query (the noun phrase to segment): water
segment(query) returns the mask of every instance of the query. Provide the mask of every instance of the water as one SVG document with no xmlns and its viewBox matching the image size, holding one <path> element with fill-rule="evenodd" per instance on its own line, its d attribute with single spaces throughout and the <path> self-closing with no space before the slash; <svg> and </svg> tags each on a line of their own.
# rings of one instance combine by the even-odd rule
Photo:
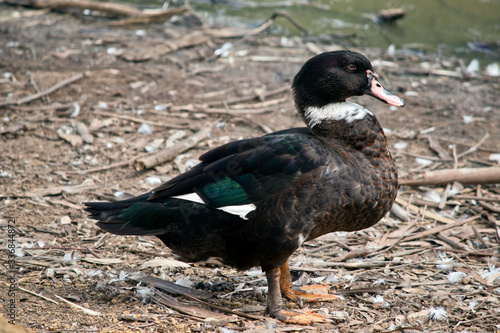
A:
<svg viewBox="0 0 500 333">
<path fill-rule="evenodd" d="M 420 0 L 416 1 L 358 0 L 332 0 L 312 1 L 308 4 L 306 0 L 272 2 L 259 0 L 249 1 L 219 1 L 214 4 L 193 0 L 191 4 L 195 11 L 206 19 L 208 23 L 252 28 L 262 24 L 275 11 L 285 11 L 296 19 L 315 35 L 327 34 L 344 35 L 357 34 L 358 42 L 364 45 L 385 48 L 392 44 L 398 49 L 403 48 L 426 53 L 438 53 L 448 56 L 456 56 L 469 61 L 474 58 L 479 59 L 482 65 L 500 61 L 500 0 Z M 380 9 L 403 8 L 406 12 L 406 16 L 394 25 L 379 25 L 373 19 Z M 277 25 L 273 27 L 273 33 L 291 36 L 300 35 L 299 31 L 283 18 L 278 18 Z"/>
</svg>

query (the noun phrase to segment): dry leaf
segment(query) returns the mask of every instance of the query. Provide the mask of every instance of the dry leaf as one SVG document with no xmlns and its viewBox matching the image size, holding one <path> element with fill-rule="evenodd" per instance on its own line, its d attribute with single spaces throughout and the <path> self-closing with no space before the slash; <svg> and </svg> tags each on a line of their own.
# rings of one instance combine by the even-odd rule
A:
<svg viewBox="0 0 500 333">
<path fill-rule="evenodd" d="M 81 137 L 77 135 L 71 134 L 58 133 L 59 137 L 71 144 L 71 146 L 76 147 L 80 147 L 83 143 L 83 141 Z"/>
<path fill-rule="evenodd" d="M 123 261 L 122 259 L 114 258 L 101 258 L 90 257 L 86 257 L 81 259 L 81 260 L 89 263 L 91 263 L 103 265 L 107 265 L 116 264 L 122 263 Z"/>
<path fill-rule="evenodd" d="M 140 269 L 142 269 L 150 267 L 182 267 L 186 268 L 191 266 L 190 265 L 184 262 L 178 261 L 178 260 L 163 258 L 158 257 L 151 260 L 144 262 L 140 267 Z"/>
</svg>

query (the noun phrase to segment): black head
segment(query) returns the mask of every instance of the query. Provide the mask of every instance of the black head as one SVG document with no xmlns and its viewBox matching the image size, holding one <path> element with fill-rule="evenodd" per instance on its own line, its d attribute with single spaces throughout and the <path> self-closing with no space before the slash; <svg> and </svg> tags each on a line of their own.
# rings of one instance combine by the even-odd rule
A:
<svg viewBox="0 0 500 333">
<path fill-rule="evenodd" d="M 327 52 L 320 54 L 308 60 L 294 78 L 292 86 L 294 93 L 295 103 L 301 112 L 308 106 L 322 107 L 328 104 L 344 102 L 349 97 L 369 94 L 387 103 L 395 105 L 382 96 L 379 88 L 383 89 L 376 79 L 371 63 L 364 55 L 354 51 L 344 50 L 340 51 Z M 373 91 L 375 83 L 379 90 L 374 95 Z M 384 89 L 383 92 L 388 94 L 395 97 Z"/>
</svg>

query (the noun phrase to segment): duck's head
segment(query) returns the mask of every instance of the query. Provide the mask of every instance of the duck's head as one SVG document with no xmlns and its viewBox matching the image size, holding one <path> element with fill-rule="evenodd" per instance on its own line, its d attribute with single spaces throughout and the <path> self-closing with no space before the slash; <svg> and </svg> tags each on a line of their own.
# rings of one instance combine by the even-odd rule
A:
<svg viewBox="0 0 500 333">
<path fill-rule="evenodd" d="M 308 60 L 294 78 L 292 86 L 296 106 L 300 114 L 307 120 L 307 114 L 316 110 L 326 117 L 329 110 L 333 112 L 340 112 L 344 109 L 342 105 L 349 97 L 367 94 L 391 105 L 403 107 L 405 103 L 402 99 L 386 90 L 379 82 L 370 62 L 364 55 L 353 51 L 344 50 L 322 53 Z M 342 114 L 331 115 L 331 119 L 341 119 Z"/>
</svg>

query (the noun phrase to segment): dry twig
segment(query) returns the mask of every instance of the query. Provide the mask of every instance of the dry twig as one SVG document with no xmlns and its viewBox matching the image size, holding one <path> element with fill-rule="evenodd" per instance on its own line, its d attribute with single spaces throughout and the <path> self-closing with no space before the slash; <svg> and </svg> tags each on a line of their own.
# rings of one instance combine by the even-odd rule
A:
<svg viewBox="0 0 500 333">
<path fill-rule="evenodd" d="M 42 9 L 47 8 L 53 9 L 54 8 L 73 8 L 95 10 L 113 14 L 128 16 L 132 16 L 140 14 L 140 10 L 132 6 L 123 4 L 108 2 L 102 2 L 82 0 L 9 0 L 5 0 L 5 3 L 12 5 L 16 5 L 29 6 Z"/>
<path fill-rule="evenodd" d="M 500 168 L 496 167 L 492 167 L 488 168 L 473 168 L 451 169 L 427 171 L 413 179 L 400 179 L 398 184 L 403 185 L 417 186 L 426 185 L 438 185 L 456 182 L 459 182 L 463 184 L 491 184 L 500 183 Z"/>
<path fill-rule="evenodd" d="M 251 315 L 238 311 L 233 310 L 213 304 L 206 302 L 188 294 L 183 294 L 183 296 L 199 303 L 207 306 L 220 311 L 236 315 L 244 318 L 256 320 L 261 320 L 265 319 L 264 317 Z"/>
<path fill-rule="evenodd" d="M 181 153 L 193 147 L 201 141 L 205 139 L 212 128 L 212 125 L 202 128 L 202 129 L 190 137 L 186 139 L 181 141 L 177 144 L 169 149 L 163 150 L 159 152 L 152 155 L 137 159 L 134 163 L 135 169 L 138 171 L 148 169 L 171 160 Z"/>
<path fill-rule="evenodd" d="M 110 112 L 96 110 L 92 113 L 99 115 L 126 120 L 138 123 L 143 123 L 151 125 L 156 126 L 175 129 L 185 129 L 189 127 L 178 124 L 168 124 L 156 121 L 152 121 L 135 117 L 125 115 L 117 114 Z"/>
<path fill-rule="evenodd" d="M 75 75 L 67 79 L 61 81 L 49 88 L 45 90 L 35 94 L 16 100 L 5 100 L 0 102 L 0 106 L 11 105 L 18 105 L 28 103 L 34 100 L 38 99 L 55 91 L 63 87 L 90 75 L 90 72 L 83 72 Z"/>
</svg>

